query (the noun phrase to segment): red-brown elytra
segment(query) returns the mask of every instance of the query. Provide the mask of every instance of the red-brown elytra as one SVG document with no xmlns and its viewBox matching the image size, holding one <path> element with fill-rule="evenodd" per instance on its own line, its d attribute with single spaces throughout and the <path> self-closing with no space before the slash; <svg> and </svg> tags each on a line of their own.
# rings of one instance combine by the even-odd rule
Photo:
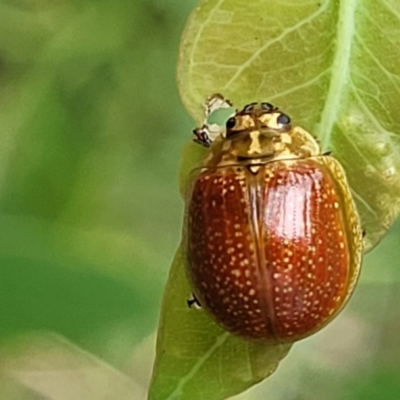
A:
<svg viewBox="0 0 400 400">
<path fill-rule="evenodd" d="M 201 166 L 192 172 L 187 201 L 185 235 L 185 253 L 188 276 L 195 298 L 226 330 L 241 337 L 275 343 L 288 343 L 304 338 L 318 331 L 336 316 L 352 294 L 360 272 L 363 235 L 358 214 L 343 169 L 338 161 L 331 156 L 322 154 L 316 139 L 304 129 L 291 125 L 290 118 L 269 103 L 251 103 L 227 120 L 225 130 L 213 140 L 207 139 L 207 125 L 195 131 L 198 142 L 205 138 L 210 148 Z"/>
</svg>

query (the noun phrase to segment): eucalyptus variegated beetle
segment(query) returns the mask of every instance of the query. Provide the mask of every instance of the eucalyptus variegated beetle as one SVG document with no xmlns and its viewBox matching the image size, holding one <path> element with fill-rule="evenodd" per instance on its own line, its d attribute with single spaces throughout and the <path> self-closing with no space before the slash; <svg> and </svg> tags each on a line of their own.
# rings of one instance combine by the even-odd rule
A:
<svg viewBox="0 0 400 400">
<path fill-rule="evenodd" d="M 202 165 L 191 173 L 186 210 L 185 258 L 187 273 L 195 298 L 201 305 L 219 324 L 232 333 L 248 339 L 262 340 L 271 343 L 289 343 L 306 337 L 318 331 L 334 318 L 347 302 L 355 287 L 361 267 L 363 234 L 355 204 L 343 169 L 338 161 L 331 156 L 322 154 L 317 140 L 302 128 L 292 125 L 288 116 L 269 103 L 251 103 L 227 120 L 225 129 L 214 139 L 207 138 L 207 127 L 195 130 L 196 140 L 210 147 Z"/>
</svg>

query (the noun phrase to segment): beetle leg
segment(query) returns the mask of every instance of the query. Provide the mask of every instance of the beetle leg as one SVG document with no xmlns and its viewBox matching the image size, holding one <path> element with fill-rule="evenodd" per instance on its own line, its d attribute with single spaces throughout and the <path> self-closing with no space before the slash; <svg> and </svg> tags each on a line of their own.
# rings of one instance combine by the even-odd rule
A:
<svg viewBox="0 0 400 400">
<path fill-rule="evenodd" d="M 366 232 L 363 228 L 362 233 L 362 234 L 363 239 L 366 235 Z"/>
<path fill-rule="evenodd" d="M 189 308 L 193 308 L 191 307 L 194 306 L 197 308 L 201 308 L 201 304 L 200 303 L 197 299 L 194 294 L 192 294 L 192 298 L 188 299 L 187 300 L 187 304 Z"/>
<path fill-rule="evenodd" d="M 192 140 L 195 142 L 204 146 L 205 147 L 210 147 L 210 146 L 212 142 L 210 138 L 209 131 L 206 125 L 203 125 L 202 127 L 194 129 L 193 132 L 195 136 L 196 137 Z"/>
<path fill-rule="evenodd" d="M 323 153 L 323 156 L 327 156 L 331 155 L 332 152 L 331 151 L 327 151 Z"/>
</svg>

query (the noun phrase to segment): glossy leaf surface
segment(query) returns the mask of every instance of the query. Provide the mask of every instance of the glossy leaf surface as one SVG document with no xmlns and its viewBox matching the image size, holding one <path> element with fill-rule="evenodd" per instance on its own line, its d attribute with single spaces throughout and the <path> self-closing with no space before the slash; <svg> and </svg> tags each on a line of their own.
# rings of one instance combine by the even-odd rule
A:
<svg viewBox="0 0 400 400">
<path fill-rule="evenodd" d="M 190 297 L 191 292 L 182 265 L 182 254 L 180 249 L 174 260 L 164 298 L 157 347 L 157 357 L 149 399 L 156 400 L 201 399 L 224 399 L 242 391 L 271 374 L 276 368 L 279 362 L 287 353 L 291 346 L 267 346 L 259 343 L 246 341 L 233 336 L 226 332 L 212 321 L 208 315 L 202 310 L 190 309 L 187 305 L 185 299 Z"/>
<path fill-rule="evenodd" d="M 345 167 L 367 234 L 365 240 L 367 251 L 378 242 L 396 218 L 400 209 L 400 114 L 398 110 L 400 98 L 400 65 L 398 56 L 400 43 L 400 4 L 394 0 L 375 1 L 294 1 L 286 2 L 257 0 L 250 2 L 235 0 L 203 1 L 193 13 L 183 36 L 178 75 L 180 92 L 185 106 L 199 124 L 202 113 L 201 103 L 212 93 L 220 92 L 238 107 L 250 102 L 263 100 L 272 102 L 290 115 L 294 123 L 302 126 L 319 138 L 323 151 L 330 151 Z"/>
<path fill-rule="evenodd" d="M 271 101 L 291 116 L 295 124 L 300 125 L 319 138 L 323 150 L 332 152 L 345 168 L 367 234 L 365 239 L 366 251 L 376 245 L 396 218 L 400 209 L 400 114 L 398 110 L 400 95 L 400 64 L 397 59 L 400 45 L 400 5 L 394 0 L 386 0 L 381 2 L 348 0 L 302 1 L 277 1 L 205 0 L 200 2 L 189 20 L 182 39 L 178 73 L 179 90 L 186 108 L 200 126 L 203 121 L 202 103 L 209 95 L 218 92 L 230 99 L 238 108 L 253 101 Z M 166 292 L 160 327 L 156 365 L 150 399 L 223 399 L 247 388 L 271 372 L 284 353 L 267 346 L 255 347 L 223 333 L 206 315 L 188 310 L 184 302 L 191 293 L 185 278 L 181 254 L 175 260 Z M 204 148 L 189 143 L 184 152 L 181 174 L 181 190 L 184 194 L 188 174 L 204 155 Z M 242 370 L 245 365 L 250 372 L 244 377 Z"/>
</svg>

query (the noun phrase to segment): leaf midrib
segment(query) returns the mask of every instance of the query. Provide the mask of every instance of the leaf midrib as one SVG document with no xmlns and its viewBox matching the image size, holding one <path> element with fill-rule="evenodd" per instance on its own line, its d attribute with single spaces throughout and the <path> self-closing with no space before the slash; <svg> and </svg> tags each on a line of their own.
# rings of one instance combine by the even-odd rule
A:
<svg viewBox="0 0 400 400">
<path fill-rule="evenodd" d="M 357 6 L 358 0 L 341 0 L 339 4 L 339 12 L 337 26 L 336 43 L 331 71 L 331 78 L 329 83 L 329 87 L 324 107 L 321 114 L 321 118 L 319 123 L 316 127 L 315 132 L 320 141 L 323 152 L 328 149 L 332 134 L 334 125 L 340 110 L 342 96 L 345 86 L 348 81 L 350 68 L 350 62 L 353 38 L 355 31 L 355 11 Z"/>
</svg>

